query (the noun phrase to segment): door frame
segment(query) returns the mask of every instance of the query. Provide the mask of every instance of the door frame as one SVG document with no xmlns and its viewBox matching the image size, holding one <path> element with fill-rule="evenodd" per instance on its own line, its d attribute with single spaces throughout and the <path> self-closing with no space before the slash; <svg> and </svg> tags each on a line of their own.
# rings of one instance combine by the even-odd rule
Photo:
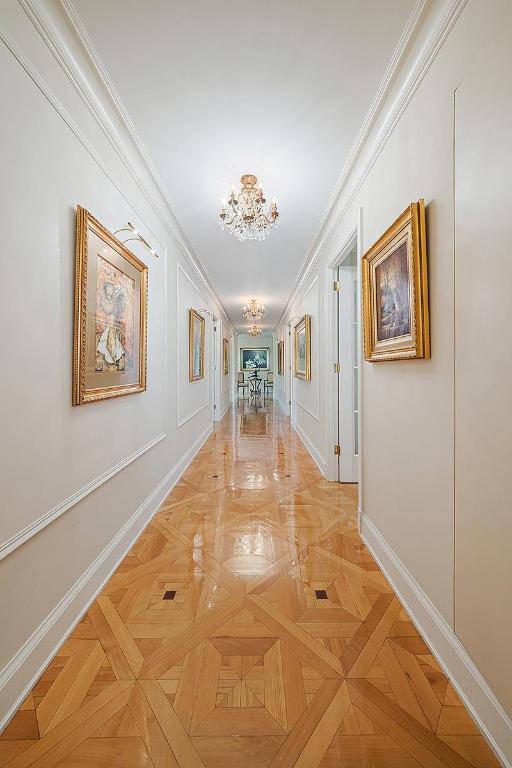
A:
<svg viewBox="0 0 512 768">
<path fill-rule="evenodd" d="M 328 480 L 338 482 L 338 458 L 334 453 L 334 445 L 336 444 L 339 419 L 338 387 L 337 374 L 334 370 L 334 363 L 337 359 L 337 337 L 336 333 L 337 313 L 336 293 L 333 289 L 337 269 L 355 243 L 357 251 L 357 272 L 359 280 L 358 304 L 357 308 L 360 332 L 359 344 L 360 366 L 358 382 L 359 422 L 359 465 L 358 480 L 359 490 L 358 515 L 360 519 L 362 505 L 363 449 L 362 425 L 364 416 L 361 399 L 363 368 L 361 313 L 361 303 L 362 293 L 361 289 L 362 229 L 362 208 L 358 212 L 349 226 L 343 239 L 335 255 L 326 267 L 326 290 L 327 294 L 326 309 L 326 399 L 326 450 L 325 454 L 328 458 Z"/>
</svg>

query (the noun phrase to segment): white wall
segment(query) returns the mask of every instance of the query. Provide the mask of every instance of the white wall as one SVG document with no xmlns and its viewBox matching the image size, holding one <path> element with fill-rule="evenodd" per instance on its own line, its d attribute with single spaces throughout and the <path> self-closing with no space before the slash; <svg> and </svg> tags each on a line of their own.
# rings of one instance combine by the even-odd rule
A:
<svg viewBox="0 0 512 768">
<path fill-rule="evenodd" d="M 153 512 L 212 429 L 209 380 L 211 351 L 208 343 L 205 381 L 188 382 L 188 307 L 206 308 L 222 320 L 224 335 L 232 338 L 233 332 L 207 280 L 197 266 L 167 204 L 71 31 L 63 26 L 57 5 L 47 3 L 51 26 L 69 45 L 79 69 L 67 71 L 77 77 L 73 83 L 16 0 L 5 0 L 0 13 L 0 83 L 6 109 L 0 122 L 2 239 L 1 263 L 5 289 L 0 311 L 3 326 L 1 394 L 1 438 L 0 607 L 0 726 L 23 692 Z M 137 243 L 129 244 L 149 268 L 148 365 L 147 392 L 72 408 L 71 401 L 75 211 L 78 202 L 113 231 L 132 221 L 161 254 L 156 261 Z M 229 385 L 223 391 L 224 404 L 229 403 Z"/>
<path fill-rule="evenodd" d="M 404 69 L 396 76 L 329 214 L 276 333 L 283 339 L 288 321 L 309 311 L 312 315 L 313 358 L 311 383 L 292 379 L 292 422 L 320 467 L 327 473 L 331 445 L 327 439 L 334 414 L 330 397 L 333 359 L 328 345 L 332 265 L 360 217 L 363 253 L 411 202 L 425 197 L 427 211 L 432 359 L 362 365 L 362 532 L 403 594 L 422 625 L 483 727 L 504 755 L 512 756 L 512 724 L 498 702 L 512 715 L 512 670 L 508 653 L 512 640 L 512 622 L 506 608 L 512 578 L 508 536 L 504 536 L 504 497 L 510 497 L 502 475 L 493 472 L 490 481 L 502 483 L 491 495 L 502 505 L 499 515 L 502 537 L 486 535 L 486 553 L 489 565 L 475 557 L 479 522 L 492 532 L 492 514 L 482 521 L 483 508 L 467 517 L 463 568 L 455 565 L 454 448 L 455 433 L 454 366 L 454 106 L 456 89 L 468 74 L 481 48 L 488 44 L 491 51 L 501 28 L 510 40 L 512 6 L 505 0 L 433 3 L 406 56 Z M 487 592 L 479 590 L 479 603 L 471 602 L 461 579 L 480 580 L 473 566 L 476 560 L 494 576 L 485 580 Z M 507 442 L 499 439 L 477 447 L 487 454 L 487 466 L 501 465 L 504 451 L 510 468 L 510 450 Z M 490 76 L 485 84 L 487 101 L 496 107 L 509 96 Z M 485 348 L 472 346 L 471 358 L 485 369 L 484 377 L 491 379 Z M 489 396 L 501 398 L 493 410 L 509 412 L 507 393 L 499 387 Z M 512 48 L 500 48 L 500 67 L 512 68 Z M 478 178 L 469 171 L 467 183 L 472 184 L 478 201 Z M 472 408 L 478 407 L 484 424 L 485 402 L 472 400 Z M 487 216 L 481 231 L 490 235 L 492 224 Z M 483 265 L 485 252 L 474 256 Z M 504 303 L 495 316 L 504 316 Z M 490 566 L 494 556 L 502 565 Z M 502 633 L 498 640 L 493 640 L 493 631 Z M 489 125 L 485 140 L 492 142 Z M 497 327 L 491 338 L 502 336 Z M 460 598 L 465 600 L 462 617 Z"/>
</svg>

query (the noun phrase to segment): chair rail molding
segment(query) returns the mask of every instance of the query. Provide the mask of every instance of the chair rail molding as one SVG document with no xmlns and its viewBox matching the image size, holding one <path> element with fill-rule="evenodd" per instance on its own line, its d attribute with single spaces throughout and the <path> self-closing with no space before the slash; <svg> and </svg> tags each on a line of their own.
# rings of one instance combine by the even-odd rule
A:
<svg viewBox="0 0 512 768">
<path fill-rule="evenodd" d="M 454 25 L 469 0 L 447 0 L 443 5 L 443 11 L 433 20 L 427 40 L 417 54 L 416 59 L 408 73 L 404 72 L 406 57 L 413 45 L 416 32 L 428 14 L 428 4 L 422 0 L 417 0 L 369 111 L 357 136 L 322 217 L 318 232 L 302 263 L 277 327 L 283 322 L 307 278 L 317 265 L 343 219 L 349 207 L 383 149 L 401 117 L 420 85 Z M 386 103 L 391 97 L 392 86 L 396 84 L 401 74 L 404 80 L 397 96 L 386 111 Z M 366 150 L 366 157 L 362 159 L 363 150 Z M 375 136 L 370 134 L 375 128 Z M 348 189 L 351 179 L 353 185 Z"/>
<path fill-rule="evenodd" d="M 63 500 L 36 520 L 17 533 L 12 536 L 0 545 L 0 560 L 6 557 L 16 549 L 53 522 L 59 517 L 130 464 L 167 437 L 167 433 L 162 432 L 143 446 L 137 449 Z"/>
</svg>

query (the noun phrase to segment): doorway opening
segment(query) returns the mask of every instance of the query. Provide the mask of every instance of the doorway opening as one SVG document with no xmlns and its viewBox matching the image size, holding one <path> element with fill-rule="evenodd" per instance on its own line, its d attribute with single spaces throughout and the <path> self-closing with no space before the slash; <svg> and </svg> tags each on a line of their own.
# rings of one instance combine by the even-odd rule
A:
<svg viewBox="0 0 512 768">
<path fill-rule="evenodd" d="M 334 447 L 331 466 L 330 479 L 336 482 L 356 484 L 359 497 L 358 507 L 361 508 L 361 363 L 362 359 L 361 332 L 361 280 L 360 224 L 356 222 L 344 244 L 330 266 L 329 275 L 331 281 L 333 299 L 330 325 L 333 355 L 333 377 L 330 433 L 333 439 Z"/>
</svg>

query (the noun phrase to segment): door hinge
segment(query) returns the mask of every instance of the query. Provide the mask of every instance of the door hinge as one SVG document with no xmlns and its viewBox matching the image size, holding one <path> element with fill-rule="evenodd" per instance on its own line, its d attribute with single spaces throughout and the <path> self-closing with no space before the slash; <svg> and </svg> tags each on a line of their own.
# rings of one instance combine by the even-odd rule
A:
<svg viewBox="0 0 512 768">
<path fill-rule="evenodd" d="M 338 444 L 334 446 L 334 455 L 340 455 L 341 453 L 341 448 L 339 444 Z"/>
<path fill-rule="evenodd" d="M 335 292 L 339 292 L 340 290 L 340 281 L 334 281 L 333 285 L 333 289 Z"/>
<path fill-rule="evenodd" d="M 291 400 L 290 401 L 289 399 L 288 404 L 291 405 Z"/>
<path fill-rule="evenodd" d="M 333 364 L 334 366 L 334 372 L 336 373 L 340 373 L 340 364 L 341 363 L 337 362 Z"/>
<path fill-rule="evenodd" d="M 217 407 L 215 403 L 213 406 L 214 411 L 215 409 L 216 411 L 216 407 Z"/>
<path fill-rule="evenodd" d="M 213 329 L 214 331 L 215 333 L 217 331 L 217 327 L 215 325 Z"/>
</svg>

